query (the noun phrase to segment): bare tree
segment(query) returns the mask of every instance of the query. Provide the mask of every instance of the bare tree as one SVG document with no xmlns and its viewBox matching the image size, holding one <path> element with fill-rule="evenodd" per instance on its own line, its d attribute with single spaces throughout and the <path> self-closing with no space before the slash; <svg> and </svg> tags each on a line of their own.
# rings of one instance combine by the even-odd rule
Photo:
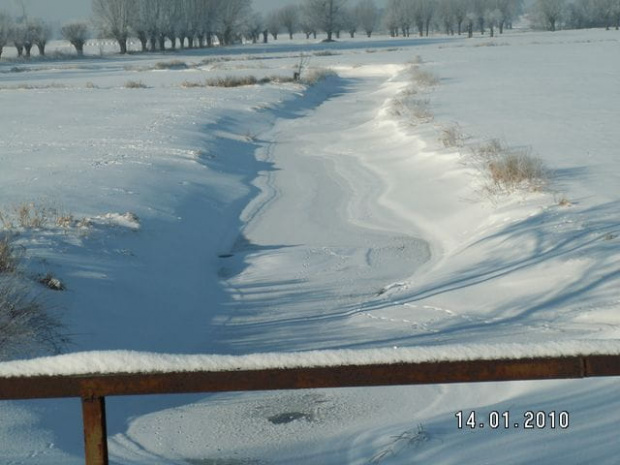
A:
<svg viewBox="0 0 620 465">
<path fill-rule="evenodd" d="M 282 25 L 289 35 L 289 38 L 292 39 L 294 34 L 299 28 L 300 16 L 299 7 L 295 5 L 290 5 L 282 7 L 279 11 L 280 21 Z"/>
<path fill-rule="evenodd" d="M 351 38 L 354 38 L 356 33 L 358 29 L 359 22 L 356 14 L 354 9 L 350 7 L 346 7 L 343 11 L 339 24 L 344 31 L 348 32 Z"/>
<path fill-rule="evenodd" d="M 64 24 L 61 29 L 61 33 L 64 39 L 70 42 L 76 50 L 78 56 L 83 56 L 83 52 L 84 46 L 89 36 L 89 31 L 87 23 L 82 21 L 75 21 Z"/>
<path fill-rule="evenodd" d="M 397 37 L 399 34 L 399 18 L 398 12 L 393 8 L 393 4 L 390 2 L 384 14 L 383 19 L 384 25 L 389 32 L 391 37 Z"/>
<path fill-rule="evenodd" d="M 306 35 L 306 39 L 309 39 L 311 35 L 316 39 L 317 35 L 317 29 L 316 25 L 312 22 L 312 18 L 309 18 L 307 14 L 305 13 L 305 9 L 302 9 L 302 14 L 300 20 L 299 26 L 302 32 Z"/>
<path fill-rule="evenodd" d="M 328 42 L 333 41 L 333 35 L 339 31 L 340 27 L 340 20 L 347 0 L 305 0 L 304 6 L 304 13 L 309 19 L 310 23 L 316 25 L 316 27 L 326 33 Z"/>
<path fill-rule="evenodd" d="M 389 0 L 387 7 L 388 12 L 386 13 L 388 22 L 391 24 L 387 26 L 391 31 L 391 36 L 397 36 L 399 28 L 404 38 L 405 37 L 409 37 L 412 23 L 414 23 L 414 6 L 412 0 Z"/>
<path fill-rule="evenodd" d="M 252 43 L 257 43 L 260 39 L 261 34 L 264 29 L 263 20 L 262 15 L 258 12 L 253 12 L 247 19 L 246 24 L 244 30 L 244 34 L 251 39 Z"/>
<path fill-rule="evenodd" d="M 35 19 L 30 22 L 30 27 L 32 42 L 37 46 L 40 57 L 45 55 L 45 48 L 52 35 L 52 29 L 50 25 L 45 22 L 41 19 Z"/>
<path fill-rule="evenodd" d="M 4 12 L 0 11 L 0 58 L 3 51 L 4 46 L 5 46 L 9 43 L 12 26 L 12 22 L 10 16 Z"/>
<path fill-rule="evenodd" d="M 421 18 L 424 29 L 424 35 L 427 36 L 429 35 L 429 30 L 432 19 L 435 13 L 435 0 L 415 0 L 414 5 L 415 10 L 415 14 Z M 419 32 L 421 37 L 423 35 L 423 31 L 421 29 Z"/>
<path fill-rule="evenodd" d="M 274 40 L 278 40 L 278 35 L 282 28 L 281 18 L 278 11 L 272 11 L 267 15 L 265 25 L 268 30 L 272 36 Z"/>
<path fill-rule="evenodd" d="M 456 22 L 454 10 L 453 6 L 454 0 L 439 0 L 438 5 L 437 12 L 439 19 L 443 26 L 445 33 L 449 35 L 453 35 L 455 31 L 455 27 Z"/>
<path fill-rule="evenodd" d="M 373 0 L 360 0 L 355 9 L 355 15 L 360 26 L 369 38 L 370 38 L 377 25 L 379 18 L 379 11 Z"/>
<path fill-rule="evenodd" d="M 457 28 L 457 34 L 461 36 L 462 30 L 462 26 L 466 18 L 468 11 L 468 0 L 452 0 L 451 5 L 452 11 Z"/>
<path fill-rule="evenodd" d="M 27 39 L 27 33 L 26 28 L 24 23 L 14 23 L 11 27 L 9 35 L 11 40 L 17 51 L 18 57 L 23 57 Z"/>
<path fill-rule="evenodd" d="M 127 53 L 127 41 L 130 33 L 130 29 L 136 10 L 136 3 L 132 0 L 92 0 L 92 7 L 94 15 L 103 33 L 109 34 L 118 42 L 121 54 Z"/>
<path fill-rule="evenodd" d="M 536 4 L 537 12 L 541 15 L 542 19 L 545 23 L 547 29 L 551 31 L 555 31 L 564 9 L 564 0 L 538 0 Z"/>
<path fill-rule="evenodd" d="M 233 43 L 236 34 L 239 34 L 246 19 L 251 13 L 251 0 L 227 0 L 224 2 L 217 3 L 216 32 L 220 41 L 221 45 L 228 45 Z"/>
</svg>

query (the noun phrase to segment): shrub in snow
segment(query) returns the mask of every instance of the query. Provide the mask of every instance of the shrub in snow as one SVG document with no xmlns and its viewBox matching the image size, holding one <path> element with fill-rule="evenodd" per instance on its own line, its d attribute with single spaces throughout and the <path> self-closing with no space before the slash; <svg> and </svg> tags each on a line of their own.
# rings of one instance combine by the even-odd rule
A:
<svg viewBox="0 0 620 465">
<path fill-rule="evenodd" d="M 493 184 L 503 190 L 509 191 L 520 186 L 525 186 L 533 190 L 540 190 L 546 182 L 547 178 L 546 170 L 542 161 L 538 158 L 533 156 L 527 151 L 516 151 L 511 153 L 507 153 L 489 162 L 488 167 Z"/>
<path fill-rule="evenodd" d="M 464 145 L 465 136 L 461 128 L 458 124 L 455 124 L 450 126 L 441 128 L 439 139 L 440 141 L 446 148 L 461 147 Z"/>
<path fill-rule="evenodd" d="M 18 222 L 21 227 L 25 229 L 41 229 L 48 223 L 50 215 L 54 213 L 49 208 L 33 203 L 25 203 L 18 206 L 16 210 Z"/>
<path fill-rule="evenodd" d="M 159 62 L 154 65 L 154 69 L 157 70 L 178 69 L 178 70 L 187 69 L 188 65 L 184 62 L 180 60 L 171 60 L 173 61 L 163 62 Z"/>
<path fill-rule="evenodd" d="M 439 76 L 434 73 L 429 71 L 423 70 L 414 65 L 412 73 L 412 79 L 415 84 L 420 87 L 430 87 L 435 86 L 439 84 Z"/>
<path fill-rule="evenodd" d="M 314 68 L 305 73 L 300 81 L 307 85 L 314 85 L 319 82 L 328 78 L 336 76 L 338 75 L 332 70 L 324 68 Z"/>
<path fill-rule="evenodd" d="M 181 87 L 184 88 L 192 88 L 203 87 L 206 85 L 202 82 L 192 81 L 188 81 L 186 80 L 181 83 Z"/>
<path fill-rule="evenodd" d="M 33 355 L 45 352 L 52 352 L 57 353 L 68 343 L 68 339 L 63 333 L 63 328 L 59 321 L 46 311 L 42 305 L 26 286 L 19 282 L 14 276 L 0 278 L 0 360 L 5 360 L 16 356 Z"/>
<path fill-rule="evenodd" d="M 219 87 L 223 87 L 227 88 L 244 86 L 255 85 L 259 83 L 259 80 L 254 76 L 227 76 L 223 77 L 208 79 L 205 84 L 208 86 Z"/>
<path fill-rule="evenodd" d="M 135 81 L 129 80 L 125 82 L 124 87 L 124 88 L 131 89 L 142 89 L 148 87 L 141 81 Z"/>
<path fill-rule="evenodd" d="M 14 273 L 17 269 L 19 259 L 8 235 L 0 239 L 0 274 Z"/>
</svg>

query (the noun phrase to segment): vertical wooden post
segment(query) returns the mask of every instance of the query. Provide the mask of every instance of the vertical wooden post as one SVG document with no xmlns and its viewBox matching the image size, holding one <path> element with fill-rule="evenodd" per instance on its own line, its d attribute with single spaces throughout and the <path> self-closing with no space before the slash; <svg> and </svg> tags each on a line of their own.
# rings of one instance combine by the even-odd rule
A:
<svg viewBox="0 0 620 465">
<path fill-rule="evenodd" d="M 82 397 L 82 407 L 84 431 L 85 451 L 85 461 L 86 465 L 108 465 L 107 432 L 106 423 L 105 400 L 104 396 L 92 396 L 88 397 Z"/>
</svg>

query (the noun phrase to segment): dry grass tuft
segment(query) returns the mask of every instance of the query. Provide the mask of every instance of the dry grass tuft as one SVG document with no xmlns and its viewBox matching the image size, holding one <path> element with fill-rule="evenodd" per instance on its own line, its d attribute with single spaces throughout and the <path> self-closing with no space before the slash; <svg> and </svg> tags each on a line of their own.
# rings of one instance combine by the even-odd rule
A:
<svg viewBox="0 0 620 465">
<path fill-rule="evenodd" d="M 392 101 L 391 112 L 393 115 L 405 118 L 409 120 L 413 123 L 426 123 L 431 121 L 434 119 L 434 115 L 431 109 L 430 99 L 426 98 L 416 98 L 417 92 L 414 90 L 407 90 L 402 92 Z"/>
<path fill-rule="evenodd" d="M 152 69 L 159 70 L 165 70 L 176 69 L 181 70 L 190 68 L 186 63 L 180 60 L 173 60 L 165 62 L 159 62 L 154 65 Z"/>
<path fill-rule="evenodd" d="M 333 56 L 340 55 L 339 53 L 333 52 L 329 50 L 321 50 L 323 51 L 318 51 L 312 53 L 314 54 L 312 55 L 321 57 L 326 56 Z"/>
<path fill-rule="evenodd" d="M 125 82 L 123 87 L 127 89 L 143 89 L 148 87 L 141 81 L 137 81 L 129 80 Z"/>
<path fill-rule="evenodd" d="M 33 203 L 25 203 L 16 207 L 15 211 L 17 215 L 17 219 L 19 226 L 25 229 L 41 229 L 46 226 L 50 220 L 50 218 L 56 214 L 55 210 Z"/>
<path fill-rule="evenodd" d="M 440 80 L 438 75 L 430 71 L 420 69 L 419 67 L 415 66 L 412 71 L 412 79 L 415 84 L 419 86 L 424 88 L 433 87 L 439 84 Z"/>
<path fill-rule="evenodd" d="M 508 147 L 498 139 L 491 139 L 473 149 L 473 155 L 474 159 L 488 177 L 488 181 L 484 188 L 490 194 L 508 193 L 518 189 L 533 191 L 542 191 L 548 183 L 549 173 L 542 160 L 534 155 L 529 147 L 517 148 Z"/>
<path fill-rule="evenodd" d="M 504 155 L 495 160 L 490 161 L 488 167 L 493 183 L 504 190 L 511 190 L 521 185 L 526 184 L 531 190 L 540 190 L 546 182 L 547 176 L 543 161 L 527 152 L 513 152 Z"/>
<path fill-rule="evenodd" d="M 333 77 L 337 76 L 336 72 L 330 69 L 326 68 L 314 68 L 307 71 L 302 77 L 300 81 L 304 84 L 309 85 L 314 85 L 323 80 Z"/>
<path fill-rule="evenodd" d="M 220 87 L 229 88 L 254 85 L 259 84 L 259 80 L 254 76 L 226 76 L 206 80 L 205 85 L 212 87 Z"/>
<path fill-rule="evenodd" d="M 441 128 L 439 140 L 445 148 L 463 147 L 465 140 L 465 136 L 461 128 L 458 124 L 453 124 L 453 125 Z"/>
<path fill-rule="evenodd" d="M 203 87 L 205 86 L 205 82 L 189 81 L 186 80 L 181 83 L 181 87 L 184 88 L 196 88 Z"/>
</svg>

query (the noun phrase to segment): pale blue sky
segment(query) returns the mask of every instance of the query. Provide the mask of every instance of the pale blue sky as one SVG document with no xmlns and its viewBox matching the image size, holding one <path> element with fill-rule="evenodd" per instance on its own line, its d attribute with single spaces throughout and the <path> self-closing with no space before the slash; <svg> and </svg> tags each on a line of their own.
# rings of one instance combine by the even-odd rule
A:
<svg viewBox="0 0 620 465">
<path fill-rule="evenodd" d="M 30 16 L 38 17 L 42 17 L 51 21 L 65 21 L 70 19 L 83 18 L 89 18 L 91 11 L 91 0 L 0 0 L 0 10 L 8 10 L 14 14 L 22 9 L 18 5 L 23 2 Z M 302 0 L 253 0 L 253 6 L 256 11 L 264 11 L 290 4 L 299 4 Z M 375 0 L 378 5 L 385 3 L 381 0 Z M 349 0 L 353 5 L 357 0 Z"/>
</svg>

